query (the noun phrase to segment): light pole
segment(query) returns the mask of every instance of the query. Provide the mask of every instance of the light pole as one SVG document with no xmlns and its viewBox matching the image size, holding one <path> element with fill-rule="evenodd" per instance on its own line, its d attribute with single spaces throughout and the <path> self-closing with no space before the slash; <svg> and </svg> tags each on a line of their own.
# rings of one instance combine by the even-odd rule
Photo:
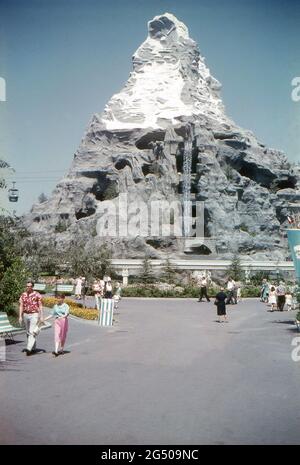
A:
<svg viewBox="0 0 300 465">
<path fill-rule="evenodd" d="M 277 281 L 277 285 L 279 285 L 279 277 L 280 271 L 278 267 L 276 270 Z"/>
</svg>

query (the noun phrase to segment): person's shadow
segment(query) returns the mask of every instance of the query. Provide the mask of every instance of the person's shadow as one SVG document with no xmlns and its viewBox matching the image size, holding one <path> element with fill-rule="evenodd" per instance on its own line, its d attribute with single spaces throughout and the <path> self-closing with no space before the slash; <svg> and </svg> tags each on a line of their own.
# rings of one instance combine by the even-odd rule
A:
<svg viewBox="0 0 300 465">
<path fill-rule="evenodd" d="M 44 349 L 36 348 L 37 349 L 33 349 L 31 355 L 38 355 L 43 353 L 47 353 L 48 352 Z M 24 354 L 27 350 L 25 347 L 22 351 Z"/>
</svg>

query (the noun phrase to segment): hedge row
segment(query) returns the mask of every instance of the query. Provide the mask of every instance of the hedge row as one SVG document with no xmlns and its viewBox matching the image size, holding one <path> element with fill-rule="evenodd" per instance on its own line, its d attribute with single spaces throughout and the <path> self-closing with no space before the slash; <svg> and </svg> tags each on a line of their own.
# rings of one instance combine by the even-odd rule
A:
<svg viewBox="0 0 300 465">
<path fill-rule="evenodd" d="M 160 290 L 155 287 L 147 286 L 138 286 L 134 287 L 127 287 L 122 290 L 122 297 L 145 297 L 168 298 L 198 298 L 200 291 L 198 287 L 185 287 L 182 291 L 173 289 L 167 290 Z M 253 286 L 248 286 L 243 288 L 242 289 L 242 297 L 260 297 L 260 288 Z M 208 293 L 209 297 L 214 298 L 219 291 L 219 289 L 209 288 Z"/>
</svg>

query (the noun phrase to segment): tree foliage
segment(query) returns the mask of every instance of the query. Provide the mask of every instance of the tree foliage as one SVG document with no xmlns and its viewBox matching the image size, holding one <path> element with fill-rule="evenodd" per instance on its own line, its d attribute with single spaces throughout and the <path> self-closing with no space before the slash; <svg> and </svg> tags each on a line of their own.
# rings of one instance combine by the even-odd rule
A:
<svg viewBox="0 0 300 465">
<path fill-rule="evenodd" d="M 83 244 L 76 244 L 78 245 L 73 245 L 65 252 L 65 260 L 67 264 L 68 271 L 73 277 L 80 276 L 85 276 L 89 283 L 96 278 L 102 278 L 106 274 L 111 274 L 111 252 L 105 244 L 91 250 L 86 248 Z"/>
<path fill-rule="evenodd" d="M 151 283 L 155 280 L 154 279 L 153 271 L 151 263 L 150 258 L 149 256 L 145 255 L 144 260 L 143 258 L 142 268 L 140 276 L 141 280 L 145 283 Z"/>
<path fill-rule="evenodd" d="M 15 220 L 9 217 L 0 216 L 0 310 L 9 310 L 12 304 L 16 301 L 20 294 L 25 283 L 27 271 L 21 256 L 20 243 L 25 231 L 21 228 L 19 230 Z"/>
<path fill-rule="evenodd" d="M 176 280 L 176 275 L 177 271 L 175 267 L 172 264 L 169 257 L 168 257 L 165 262 L 164 267 L 163 265 L 162 275 L 163 279 L 164 279 L 169 283 L 174 283 Z"/>
<path fill-rule="evenodd" d="M 239 255 L 236 253 L 235 253 L 232 258 L 232 260 L 230 265 L 228 268 L 228 276 L 230 276 L 235 281 L 241 281 L 243 277 L 243 272 Z"/>
</svg>

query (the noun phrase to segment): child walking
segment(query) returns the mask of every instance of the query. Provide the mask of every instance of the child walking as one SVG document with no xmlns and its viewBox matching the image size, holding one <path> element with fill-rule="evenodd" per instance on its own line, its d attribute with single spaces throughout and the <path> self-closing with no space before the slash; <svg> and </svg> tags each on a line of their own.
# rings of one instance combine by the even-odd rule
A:
<svg viewBox="0 0 300 465">
<path fill-rule="evenodd" d="M 121 294 L 122 290 L 121 286 L 119 282 L 116 282 L 115 291 L 113 297 L 113 298 L 115 302 L 115 309 L 118 309 L 118 304 L 121 299 Z"/>
<path fill-rule="evenodd" d="M 293 296 L 291 292 L 289 290 L 286 295 L 286 299 L 287 311 L 289 311 L 293 310 L 294 304 L 293 300 Z"/>
<path fill-rule="evenodd" d="M 51 315 L 43 320 L 47 320 L 53 317 L 55 318 L 54 326 L 55 344 L 55 350 L 51 353 L 56 357 L 61 354 L 64 354 L 64 347 L 68 330 L 68 324 L 69 306 L 64 302 L 65 296 L 61 293 L 57 298 L 58 302 L 53 307 Z"/>
<path fill-rule="evenodd" d="M 268 302 L 271 306 L 271 310 L 269 311 L 273 312 L 275 310 L 275 306 L 277 306 L 276 291 L 274 286 L 273 285 L 270 289 L 269 298 L 268 297 Z"/>
</svg>

